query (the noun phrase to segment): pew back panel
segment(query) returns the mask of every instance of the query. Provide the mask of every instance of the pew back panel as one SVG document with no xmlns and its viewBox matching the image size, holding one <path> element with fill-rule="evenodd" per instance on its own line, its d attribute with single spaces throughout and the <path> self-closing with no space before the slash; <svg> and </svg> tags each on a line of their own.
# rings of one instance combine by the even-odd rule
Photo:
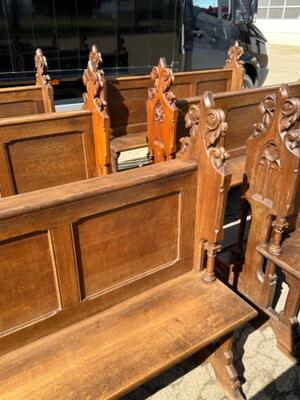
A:
<svg viewBox="0 0 300 400">
<path fill-rule="evenodd" d="M 142 133 L 146 133 L 147 128 L 146 101 L 148 94 L 148 89 L 152 87 L 152 82 L 149 76 L 124 77 L 107 77 L 107 98 L 113 136 L 116 137 L 127 134 Z M 191 97 L 201 95 L 205 90 L 209 90 L 213 92 L 226 91 L 231 89 L 232 81 L 232 69 L 216 69 L 218 70 L 195 71 L 174 73 L 175 81 L 172 90 L 177 98 Z"/>
<path fill-rule="evenodd" d="M 12 195 L 89 178 L 96 176 L 96 166 L 91 113 L 87 111 L 47 114 L 25 117 L 4 119 L 0 121 L 0 160 L 1 170 L 0 179 L 1 197 Z"/>
<path fill-rule="evenodd" d="M 193 263 L 193 246 L 195 207 L 196 173 L 197 163 L 173 161 L 162 166 L 143 169 L 75 183 L 25 194 L 1 200 L 0 209 L 0 254 L 0 285 L 1 289 L 0 302 L 1 315 L 6 316 L 1 320 L 0 337 L 0 352 L 48 333 L 56 327 L 61 327 L 100 311 L 139 292 L 191 270 Z M 14 290 L 16 278 L 20 283 Z"/>
<path fill-rule="evenodd" d="M 23 116 L 55 111 L 53 101 L 48 104 L 48 102 L 45 102 L 42 86 L 23 86 L 25 87 L 10 88 L 0 89 L 0 118 Z"/>
</svg>

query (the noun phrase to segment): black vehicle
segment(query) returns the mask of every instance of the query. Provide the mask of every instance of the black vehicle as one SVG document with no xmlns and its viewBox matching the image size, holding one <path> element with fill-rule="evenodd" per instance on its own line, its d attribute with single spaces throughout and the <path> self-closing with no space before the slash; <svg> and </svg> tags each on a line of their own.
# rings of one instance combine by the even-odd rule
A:
<svg viewBox="0 0 300 400">
<path fill-rule="evenodd" d="M 47 57 L 51 78 L 60 82 L 63 87 L 74 86 L 74 80 L 80 81 L 83 70 L 86 66 L 89 49 L 93 43 L 97 44 L 104 60 L 103 66 L 106 73 L 111 75 L 138 74 L 149 73 L 151 67 L 156 64 L 160 56 L 164 56 L 175 72 L 196 69 L 218 68 L 223 66 L 230 46 L 235 40 L 239 40 L 245 51 L 243 58 L 247 75 L 244 82 L 246 86 L 261 85 L 267 76 L 268 55 L 266 39 L 253 23 L 257 7 L 257 0 L 28 0 L 1 0 L 0 15 L 0 87 L 33 82 L 34 74 L 33 56 L 36 47 L 41 47 Z"/>
</svg>

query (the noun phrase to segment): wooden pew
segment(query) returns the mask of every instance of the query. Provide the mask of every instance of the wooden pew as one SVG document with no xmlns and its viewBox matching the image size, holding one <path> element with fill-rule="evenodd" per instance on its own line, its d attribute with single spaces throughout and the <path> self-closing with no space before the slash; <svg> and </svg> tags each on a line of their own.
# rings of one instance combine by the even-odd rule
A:
<svg viewBox="0 0 300 400">
<path fill-rule="evenodd" d="M 267 124 L 273 113 L 275 99 L 274 95 L 279 89 L 280 85 L 275 85 L 233 92 L 212 94 L 217 108 L 221 108 L 225 115 L 228 128 L 226 136 L 223 143 L 230 155 L 228 162 L 228 166 L 229 170 L 232 174 L 232 186 L 240 185 L 242 182 L 245 164 L 246 150 L 246 143 L 248 138 L 252 133 L 254 124 L 263 117 Z M 149 152 L 152 156 L 152 162 L 158 162 L 167 159 L 173 158 L 180 144 L 180 137 L 188 135 L 190 130 L 199 127 L 200 114 L 198 104 L 201 100 L 202 96 L 172 101 L 172 105 L 168 109 L 169 113 L 164 120 L 161 128 L 156 127 L 155 131 L 158 136 L 152 136 L 150 140 Z M 300 98 L 300 82 L 290 84 L 290 90 L 291 96 Z M 216 122 L 215 116 L 211 114 L 208 121 L 213 129 Z M 153 109 L 148 113 L 153 121 Z M 165 135 L 159 132 L 165 132 Z M 168 129 L 164 129 L 167 125 Z"/>
<path fill-rule="evenodd" d="M 50 83 L 50 78 L 47 72 L 47 62 L 46 58 L 43 54 L 42 50 L 38 48 L 35 55 L 36 79 L 36 85 L 32 86 L 25 86 L 9 88 L 4 88 L 0 89 L 0 118 L 21 116 L 52 112 L 55 112 L 53 93 L 53 89 Z"/>
<path fill-rule="evenodd" d="M 111 142 L 113 171 L 117 171 L 118 159 L 121 152 L 147 146 L 146 135 L 147 137 L 147 117 L 146 102 L 150 88 L 149 95 L 153 101 L 153 80 L 154 82 L 154 91 L 159 67 L 154 67 L 151 76 L 107 77 L 107 101 L 110 118 L 111 132 L 113 137 Z M 234 46 L 229 49 L 229 57 L 223 69 L 217 69 L 174 73 L 175 81 L 172 87 L 174 94 L 178 99 L 200 95 L 207 90 L 215 92 L 238 90 L 242 88 L 243 82 L 244 69 L 242 63 L 239 59 L 243 52 L 236 41 Z M 161 60 L 160 64 L 166 62 Z"/>
<path fill-rule="evenodd" d="M 84 74 L 87 91 L 84 95 L 84 110 L 80 111 L 60 113 L 47 113 L 20 117 L 0 119 L 0 196 L 4 197 L 40 189 L 108 174 L 110 170 L 110 160 L 109 137 L 104 135 L 109 131 L 109 118 L 106 111 L 106 104 L 101 90 L 103 82 L 97 66 L 94 61 L 90 61 L 87 69 Z M 107 148 L 103 145 L 107 143 Z"/>
<path fill-rule="evenodd" d="M 260 124 L 255 125 L 252 134 L 247 142 L 247 153 L 243 186 L 243 212 L 237 247 L 233 251 L 229 265 L 219 264 L 220 272 L 228 276 L 229 282 L 235 286 L 239 292 L 245 296 L 264 311 L 271 317 L 273 328 L 277 338 L 278 345 L 286 354 L 299 360 L 300 354 L 300 335 L 298 315 L 300 307 L 300 229 L 295 222 L 299 214 L 300 200 L 300 99 L 293 97 L 295 90 L 295 85 L 283 85 L 272 98 L 272 106 L 267 109 Z M 275 292 L 277 285 L 277 268 L 279 268 L 289 286 L 289 293 L 283 309 L 279 314 L 274 307 Z M 247 206 L 251 208 L 251 223 L 244 257 L 243 248 L 245 232 L 244 225 Z"/>
<path fill-rule="evenodd" d="M 226 170 L 225 157 L 219 157 L 220 147 L 207 141 L 195 133 L 186 142 L 176 160 L 88 180 L 23 194 L 0 200 L 0 312 L 3 317 L 0 323 L 0 391 L 3 398 L 20 400 L 34 398 L 50 399 L 65 398 L 71 399 L 88 398 L 116 399 L 175 364 L 205 347 L 210 347 L 212 364 L 219 382 L 230 399 L 240 398 L 239 384 L 230 352 L 232 331 L 255 316 L 256 312 L 214 276 L 214 261 L 219 239 L 222 235 L 223 212 L 231 177 Z M 199 271 L 200 242 L 206 242 L 207 262 L 205 271 Z M 205 114 L 215 106 L 207 102 L 201 106 Z"/>
</svg>

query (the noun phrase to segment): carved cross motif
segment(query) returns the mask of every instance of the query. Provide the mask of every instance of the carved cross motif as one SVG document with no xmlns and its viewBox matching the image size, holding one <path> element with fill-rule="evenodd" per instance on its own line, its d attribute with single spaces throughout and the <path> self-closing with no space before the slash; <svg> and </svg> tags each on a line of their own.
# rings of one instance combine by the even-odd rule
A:
<svg viewBox="0 0 300 400">
<path fill-rule="evenodd" d="M 237 67 L 242 70 L 244 69 L 243 64 L 244 66 L 244 62 L 241 60 L 240 59 L 244 52 L 243 48 L 239 46 L 239 42 L 237 41 L 235 41 L 234 45 L 229 48 L 228 54 L 229 58 L 226 61 L 225 66 L 229 68 L 232 68 Z"/>
<path fill-rule="evenodd" d="M 36 50 L 34 61 L 35 59 L 36 77 L 36 84 L 39 85 L 45 85 L 49 83 L 51 78 L 50 77 L 47 72 L 48 72 L 48 67 L 47 60 L 43 53 L 42 49 L 38 48 Z"/>
</svg>

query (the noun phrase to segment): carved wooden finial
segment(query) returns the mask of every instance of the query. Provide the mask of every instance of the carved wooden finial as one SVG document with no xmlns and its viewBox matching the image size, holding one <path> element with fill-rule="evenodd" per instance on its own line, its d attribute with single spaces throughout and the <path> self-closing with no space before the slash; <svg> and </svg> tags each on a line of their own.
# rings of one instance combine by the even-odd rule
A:
<svg viewBox="0 0 300 400">
<path fill-rule="evenodd" d="M 244 66 L 244 62 L 241 60 L 240 59 L 244 52 L 243 48 L 239 46 L 239 42 L 237 41 L 235 41 L 234 45 L 232 45 L 229 49 L 228 54 L 229 58 L 226 60 L 225 67 L 230 68 L 232 68 L 237 67 L 243 71 L 244 69 L 243 64 Z"/>
<path fill-rule="evenodd" d="M 245 71 L 244 66 L 244 62 L 240 59 L 244 52 L 243 48 L 239 46 L 239 45 L 238 41 L 236 41 L 233 46 L 230 47 L 228 53 L 229 58 L 227 59 L 225 64 L 224 69 L 232 69 L 232 77 L 230 86 L 229 90 L 233 91 L 234 90 L 240 90 L 243 88 L 244 82 L 244 77 Z"/>
<path fill-rule="evenodd" d="M 102 59 L 101 54 L 98 50 L 97 46 L 93 45 L 91 50 L 89 54 L 89 59 L 87 68 L 84 71 L 82 79 L 84 84 L 86 88 L 86 92 L 83 97 L 84 97 L 85 108 L 90 108 L 88 102 L 94 101 L 94 102 L 98 107 L 100 111 L 101 111 L 107 107 L 107 104 L 104 97 L 104 91 L 106 82 L 104 76 L 104 72 L 100 67 L 102 63 Z"/>
<path fill-rule="evenodd" d="M 103 61 L 102 62 L 102 57 L 100 52 L 95 44 L 93 44 L 91 50 L 89 54 L 89 61 L 93 63 L 95 63 L 95 67 L 98 69 L 100 69 L 101 66 Z"/>
<path fill-rule="evenodd" d="M 161 93 L 166 93 L 171 87 L 175 80 L 172 69 L 171 69 L 167 67 L 165 58 L 161 57 L 159 60 L 158 66 L 153 67 L 151 73 L 151 79 L 154 83 L 154 90 L 159 91 L 163 92 Z M 152 91 L 149 95 L 149 96 L 152 95 Z"/>
<path fill-rule="evenodd" d="M 34 57 L 35 62 L 36 74 L 36 84 L 39 85 L 45 85 L 49 83 L 50 81 L 50 77 L 47 72 L 48 72 L 48 67 L 47 60 L 43 53 L 42 49 L 38 48 L 37 47 L 35 54 L 35 59 Z"/>
<path fill-rule="evenodd" d="M 186 127 L 190 129 L 190 137 L 185 137 L 180 139 L 181 149 L 177 157 L 186 159 L 190 158 L 198 160 L 202 157 L 201 150 L 202 146 L 198 143 L 202 141 L 212 163 L 216 169 L 221 169 L 229 157 L 229 153 L 224 149 L 223 144 L 224 138 L 228 128 L 224 111 L 220 109 L 216 109 L 212 93 L 210 92 L 205 92 L 199 105 L 200 106 L 194 105 L 190 106 L 189 110 L 185 117 Z"/>
</svg>

